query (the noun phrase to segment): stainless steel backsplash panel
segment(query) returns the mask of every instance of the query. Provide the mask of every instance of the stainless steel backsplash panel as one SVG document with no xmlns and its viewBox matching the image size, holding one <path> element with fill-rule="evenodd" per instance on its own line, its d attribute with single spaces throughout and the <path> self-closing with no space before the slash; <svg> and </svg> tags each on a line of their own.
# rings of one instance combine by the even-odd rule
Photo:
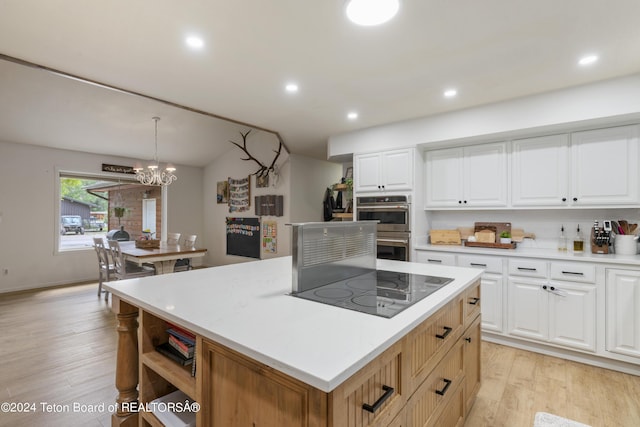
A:
<svg viewBox="0 0 640 427">
<path fill-rule="evenodd" d="M 292 239 L 293 274 L 292 293 L 300 292 L 363 274 L 376 268 L 376 227 L 377 221 L 350 221 L 346 222 L 324 222 L 291 224 L 293 228 Z"/>
</svg>

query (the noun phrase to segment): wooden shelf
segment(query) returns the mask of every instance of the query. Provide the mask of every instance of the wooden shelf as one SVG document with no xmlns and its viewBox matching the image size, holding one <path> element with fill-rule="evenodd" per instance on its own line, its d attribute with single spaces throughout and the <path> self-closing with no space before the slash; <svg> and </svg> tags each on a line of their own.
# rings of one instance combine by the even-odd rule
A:
<svg viewBox="0 0 640 427">
<path fill-rule="evenodd" d="M 334 184 L 332 188 L 335 191 L 347 191 L 348 189 L 347 185 L 345 184 Z"/>
<path fill-rule="evenodd" d="M 191 365 L 185 366 L 181 366 L 158 352 L 154 351 L 141 354 L 141 362 L 161 376 L 166 380 L 181 390 L 195 401 L 196 399 L 196 378 L 191 376 Z"/>
</svg>

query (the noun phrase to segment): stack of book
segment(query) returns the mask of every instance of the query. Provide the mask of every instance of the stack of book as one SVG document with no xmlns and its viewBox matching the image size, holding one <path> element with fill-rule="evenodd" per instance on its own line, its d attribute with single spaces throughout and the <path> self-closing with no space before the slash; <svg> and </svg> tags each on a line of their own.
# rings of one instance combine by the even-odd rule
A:
<svg viewBox="0 0 640 427">
<path fill-rule="evenodd" d="M 194 360 L 196 339 L 194 334 L 178 326 L 167 322 L 167 330 L 169 337 L 167 342 L 156 347 L 156 350 L 178 363 L 184 366 L 190 365 L 194 365 L 192 371 L 192 375 L 195 375 L 195 365 Z"/>
</svg>

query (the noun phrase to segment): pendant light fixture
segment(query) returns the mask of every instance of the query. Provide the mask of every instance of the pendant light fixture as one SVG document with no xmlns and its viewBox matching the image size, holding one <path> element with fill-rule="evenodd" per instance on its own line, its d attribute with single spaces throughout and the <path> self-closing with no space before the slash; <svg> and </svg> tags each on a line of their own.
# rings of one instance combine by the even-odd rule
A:
<svg viewBox="0 0 640 427">
<path fill-rule="evenodd" d="M 389 20 L 395 16 L 399 9 L 399 0 L 347 0 L 346 13 L 348 18 L 357 25 L 368 26 L 372 26 L 379 25 Z"/>
<path fill-rule="evenodd" d="M 134 166 L 134 172 L 135 170 L 137 180 L 144 185 L 153 186 L 168 186 L 178 178 L 172 173 L 177 169 L 170 164 L 169 164 L 162 170 L 161 170 L 158 158 L 158 140 L 157 136 L 158 132 L 158 125 L 159 117 L 154 117 L 151 119 L 155 121 L 155 155 L 152 163 L 148 165 L 146 169 L 144 168 L 138 163 Z"/>
</svg>

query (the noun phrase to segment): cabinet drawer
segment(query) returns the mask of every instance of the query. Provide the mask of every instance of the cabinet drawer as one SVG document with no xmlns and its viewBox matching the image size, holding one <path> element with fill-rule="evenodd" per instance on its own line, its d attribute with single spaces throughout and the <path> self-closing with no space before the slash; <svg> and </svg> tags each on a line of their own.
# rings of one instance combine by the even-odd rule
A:
<svg viewBox="0 0 640 427">
<path fill-rule="evenodd" d="M 539 260 L 514 260 L 512 259 L 508 261 L 509 269 L 508 267 L 509 275 L 545 278 L 547 277 L 547 262 Z"/>
<path fill-rule="evenodd" d="M 481 312 L 481 291 L 480 280 L 479 280 L 464 292 L 464 298 L 465 322 L 465 329 L 469 326 Z"/>
<path fill-rule="evenodd" d="M 450 254 L 434 252 L 426 251 L 417 251 L 416 257 L 416 261 L 422 263 L 428 263 L 440 265 L 454 266 L 456 265 L 455 258 L 455 254 Z"/>
<path fill-rule="evenodd" d="M 595 283 L 595 265 L 584 263 L 562 263 L 552 262 L 550 270 L 551 275 L 551 279 L 572 281 L 590 283 Z"/>
<path fill-rule="evenodd" d="M 401 378 L 402 368 L 402 343 L 397 343 L 360 370 L 331 393 L 330 401 L 334 404 L 332 414 L 334 425 L 342 425 L 350 427 L 381 426 L 387 426 L 394 419 L 406 402 Z"/>
<path fill-rule="evenodd" d="M 498 258 L 485 256 L 465 255 L 460 255 L 458 258 L 458 266 L 463 267 L 479 268 L 484 269 L 486 273 L 493 273 L 502 274 L 502 259 Z"/>
<path fill-rule="evenodd" d="M 419 387 L 409 400 L 407 404 L 407 425 L 414 426 L 428 426 L 451 425 L 455 424 L 438 424 L 437 422 L 441 417 L 458 419 L 464 415 L 464 396 L 459 393 L 463 388 L 463 350 L 462 341 L 460 339 Z M 457 414 L 448 414 L 449 410 L 454 412 L 457 410 L 461 412 Z M 451 407 L 450 402 L 456 402 Z"/>
<path fill-rule="evenodd" d="M 439 362 L 444 354 L 450 349 L 462 334 L 464 322 L 464 295 L 460 295 L 453 300 L 409 333 L 404 341 L 406 346 L 404 367 L 408 372 L 408 383 L 407 392 L 409 396 Z"/>
</svg>

